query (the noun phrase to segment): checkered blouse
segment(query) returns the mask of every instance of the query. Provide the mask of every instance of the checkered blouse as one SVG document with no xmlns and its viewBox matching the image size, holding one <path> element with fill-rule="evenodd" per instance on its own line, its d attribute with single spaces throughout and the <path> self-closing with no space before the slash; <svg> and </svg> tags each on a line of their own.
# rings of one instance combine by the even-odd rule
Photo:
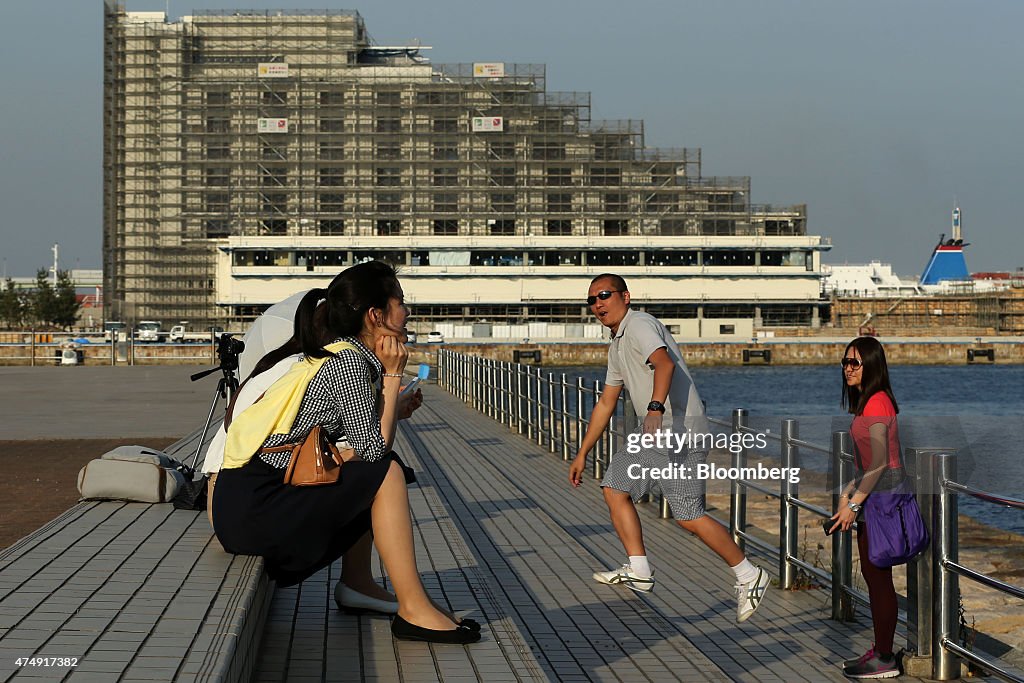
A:
<svg viewBox="0 0 1024 683">
<path fill-rule="evenodd" d="M 389 451 L 383 437 L 377 408 L 383 368 L 377 357 L 356 338 L 346 337 L 335 340 L 351 344 L 357 348 L 341 350 L 325 362 L 309 384 L 291 431 L 286 435 L 272 435 L 264 441 L 263 447 L 271 447 L 289 443 L 296 443 L 303 439 L 315 425 L 322 425 L 332 441 L 346 440 L 364 461 L 377 461 Z M 263 461 L 277 468 L 286 468 L 290 457 L 288 452 L 260 455 Z"/>
</svg>

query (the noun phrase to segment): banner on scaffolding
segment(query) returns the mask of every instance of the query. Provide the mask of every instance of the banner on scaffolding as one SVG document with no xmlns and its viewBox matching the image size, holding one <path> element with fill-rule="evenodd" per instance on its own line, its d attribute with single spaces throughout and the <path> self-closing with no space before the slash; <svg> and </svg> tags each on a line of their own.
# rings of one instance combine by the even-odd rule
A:
<svg viewBox="0 0 1024 683">
<path fill-rule="evenodd" d="M 257 122 L 257 128 L 259 133 L 287 133 L 289 128 L 289 123 L 287 118 L 259 118 Z"/>
<path fill-rule="evenodd" d="M 503 131 L 503 117 L 474 117 L 472 120 L 472 132 L 499 132 Z"/>
<path fill-rule="evenodd" d="M 505 76 L 504 63 L 473 63 L 473 76 L 476 78 L 497 78 Z"/>
<path fill-rule="evenodd" d="M 288 63 L 258 63 L 258 78 L 287 78 L 289 75 L 289 67 Z"/>
</svg>

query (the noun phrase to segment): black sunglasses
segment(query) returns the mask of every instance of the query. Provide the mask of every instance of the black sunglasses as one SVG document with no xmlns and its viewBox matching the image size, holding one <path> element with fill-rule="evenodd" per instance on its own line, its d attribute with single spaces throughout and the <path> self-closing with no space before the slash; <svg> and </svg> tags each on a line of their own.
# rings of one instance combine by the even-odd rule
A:
<svg viewBox="0 0 1024 683">
<path fill-rule="evenodd" d="M 845 357 L 840 360 L 842 368 L 851 367 L 855 369 L 859 368 L 863 366 L 863 361 L 860 359 L 849 357 Z"/>
<path fill-rule="evenodd" d="M 588 296 L 586 300 L 587 305 L 590 306 L 594 305 L 598 299 L 602 300 L 606 300 L 610 298 L 614 292 L 615 294 L 620 290 L 605 290 L 600 292 L 595 296 Z"/>
</svg>

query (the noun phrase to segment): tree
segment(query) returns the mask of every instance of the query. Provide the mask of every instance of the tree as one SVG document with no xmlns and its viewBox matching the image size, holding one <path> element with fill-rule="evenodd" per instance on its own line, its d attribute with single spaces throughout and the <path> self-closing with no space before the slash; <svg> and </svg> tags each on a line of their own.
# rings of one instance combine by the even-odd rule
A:
<svg viewBox="0 0 1024 683">
<path fill-rule="evenodd" d="M 54 291 L 54 309 L 51 322 L 63 328 L 70 328 L 74 326 L 77 320 L 80 307 L 73 282 L 68 271 L 58 270 L 56 287 Z"/>
<path fill-rule="evenodd" d="M 27 311 L 27 307 L 25 297 L 15 286 L 14 282 L 11 278 L 7 278 L 2 292 L 0 292 L 0 318 L 4 323 L 6 327 L 13 328 L 19 328 L 24 324 Z"/>
<path fill-rule="evenodd" d="M 45 326 L 53 324 L 56 311 L 56 295 L 53 287 L 49 281 L 46 269 L 40 268 L 37 272 L 35 287 L 29 297 L 30 316 L 33 323 Z"/>
</svg>

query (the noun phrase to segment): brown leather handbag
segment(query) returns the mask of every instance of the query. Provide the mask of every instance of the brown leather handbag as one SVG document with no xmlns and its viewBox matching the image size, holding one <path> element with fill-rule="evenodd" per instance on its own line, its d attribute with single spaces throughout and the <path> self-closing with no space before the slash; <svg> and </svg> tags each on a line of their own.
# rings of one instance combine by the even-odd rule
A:
<svg viewBox="0 0 1024 683">
<path fill-rule="evenodd" d="M 293 486 L 313 486 L 333 484 L 339 480 L 341 467 L 345 460 L 345 453 L 349 458 L 354 456 L 354 449 L 339 450 L 329 439 L 320 425 L 315 425 L 303 441 L 295 444 L 285 444 L 280 446 L 260 448 L 259 453 L 272 453 L 291 452 L 291 457 L 284 474 L 284 483 Z"/>
</svg>

